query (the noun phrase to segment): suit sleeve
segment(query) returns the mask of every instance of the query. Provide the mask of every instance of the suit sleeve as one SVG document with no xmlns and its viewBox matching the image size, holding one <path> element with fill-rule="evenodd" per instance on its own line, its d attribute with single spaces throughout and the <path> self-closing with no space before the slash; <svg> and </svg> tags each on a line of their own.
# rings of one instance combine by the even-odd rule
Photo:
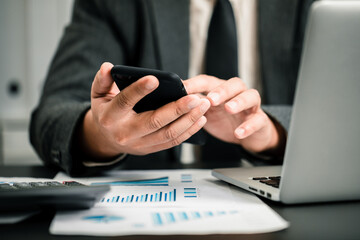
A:
<svg viewBox="0 0 360 240">
<path fill-rule="evenodd" d="M 40 157 L 46 164 L 58 167 L 73 175 L 93 172 L 82 164 L 83 158 L 81 153 L 74 149 L 73 136 L 77 126 L 81 123 L 85 114 L 90 107 L 91 84 L 97 71 L 103 62 L 107 61 L 118 64 L 126 64 L 126 56 L 122 37 L 121 26 L 115 30 L 110 23 L 112 14 L 107 7 L 108 1 L 75 1 L 73 12 L 72 21 L 65 31 L 52 62 L 48 72 L 39 104 L 32 114 L 30 126 L 30 139 L 33 146 Z M 124 3 L 124 7 L 119 9 L 119 15 L 122 11 L 130 15 L 133 10 Z M 132 25 L 132 19 L 129 18 L 127 24 Z"/>
<path fill-rule="evenodd" d="M 288 105 L 263 105 L 262 107 L 264 111 L 274 119 L 280 123 L 283 128 L 287 131 L 289 130 L 291 114 L 292 110 L 292 106 Z"/>
</svg>

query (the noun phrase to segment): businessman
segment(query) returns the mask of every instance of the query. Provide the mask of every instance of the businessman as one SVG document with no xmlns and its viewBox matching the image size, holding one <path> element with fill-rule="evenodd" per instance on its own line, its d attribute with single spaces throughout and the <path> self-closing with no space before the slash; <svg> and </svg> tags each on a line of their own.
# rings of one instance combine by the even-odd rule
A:
<svg viewBox="0 0 360 240">
<path fill-rule="evenodd" d="M 203 127 L 207 133 L 207 143 L 202 148 L 202 160 L 207 161 L 220 161 L 239 160 L 244 157 L 280 161 L 283 155 L 286 138 L 286 133 L 296 80 L 304 26 L 308 7 L 311 1 L 260 1 L 194 0 L 187 1 L 163 0 L 133 1 L 79 1 L 75 2 L 72 22 L 66 30 L 50 68 L 39 105 L 33 113 L 30 131 L 32 144 L 45 163 L 58 166 L 73 175 L 86 174 L 117 166 L 124 161 L 157 161 L 180 158 L 180 144 Z M 131 109 L 139 100 L 156 89 L 159 83 L 154 76 L 146 76 L 120 92 L 109 75 L 112 63 L 160 69 L 179 74 L 189 95 L 156 110 L 137 114 Z"/>
</svg>

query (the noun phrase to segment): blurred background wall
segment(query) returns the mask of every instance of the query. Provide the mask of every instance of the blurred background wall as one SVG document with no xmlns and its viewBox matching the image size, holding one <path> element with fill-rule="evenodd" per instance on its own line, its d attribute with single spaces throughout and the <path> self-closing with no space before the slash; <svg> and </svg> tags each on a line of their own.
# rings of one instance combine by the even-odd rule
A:
<svg viewBox="0 0 360 240">
<path fill-rule="evenodd" d="M 70 20 L 73 0 L 0 0 L 0 165 L 28 165 L 41 164 L 41 162 L 30 145 L 28 130 L 30 115 L 38 101 L 45 76 L 49 65 L 65 27 Z"/>
</svg>

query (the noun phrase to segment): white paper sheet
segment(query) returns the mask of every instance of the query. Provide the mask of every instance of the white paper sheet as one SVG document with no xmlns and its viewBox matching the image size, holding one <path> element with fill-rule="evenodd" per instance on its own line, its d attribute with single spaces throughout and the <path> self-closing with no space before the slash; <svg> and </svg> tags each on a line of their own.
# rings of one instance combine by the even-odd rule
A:
<svg viewBox="0 0 360 240">
<path fill-rule="evenodd" d="M 94 178 L 70 178 L 61 172 L 55 177 L 56 181 L 73 180 L 86 184 L 111 184 L 111 189 L 92 209 L 79 211 L 58 212 L 55 217 L 50 227 L 51 234 L 108 236 L 154 234 L 158 235 L 171 234 L 195 234 L 238 233 L 259 233 L 275 231 L 286 228 L 289 224 L 259 199 L 255 196 L 218 180 L 211 176 L 210 170 L 155 170 L 153 171 L 112 171 L 105 176 Z"/>
</svg>

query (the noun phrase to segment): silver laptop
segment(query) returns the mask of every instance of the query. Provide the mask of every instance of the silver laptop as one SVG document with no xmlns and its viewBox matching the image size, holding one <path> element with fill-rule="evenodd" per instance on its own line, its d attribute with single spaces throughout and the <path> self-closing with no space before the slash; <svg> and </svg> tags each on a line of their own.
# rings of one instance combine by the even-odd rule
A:
<svg viewBox="0 0 360 240">
<path fill-rule="evenodd" d="M 272 200 L 289 204 L 300 203 L 351 200 L 360 199 L 360 1 L 319 1 L 312 5 L 307 26 L 294 104 L 283 166 L 278 166 L 243 168 L 213 169 L 212 173 L 215 177 Z"/>
</svg>

